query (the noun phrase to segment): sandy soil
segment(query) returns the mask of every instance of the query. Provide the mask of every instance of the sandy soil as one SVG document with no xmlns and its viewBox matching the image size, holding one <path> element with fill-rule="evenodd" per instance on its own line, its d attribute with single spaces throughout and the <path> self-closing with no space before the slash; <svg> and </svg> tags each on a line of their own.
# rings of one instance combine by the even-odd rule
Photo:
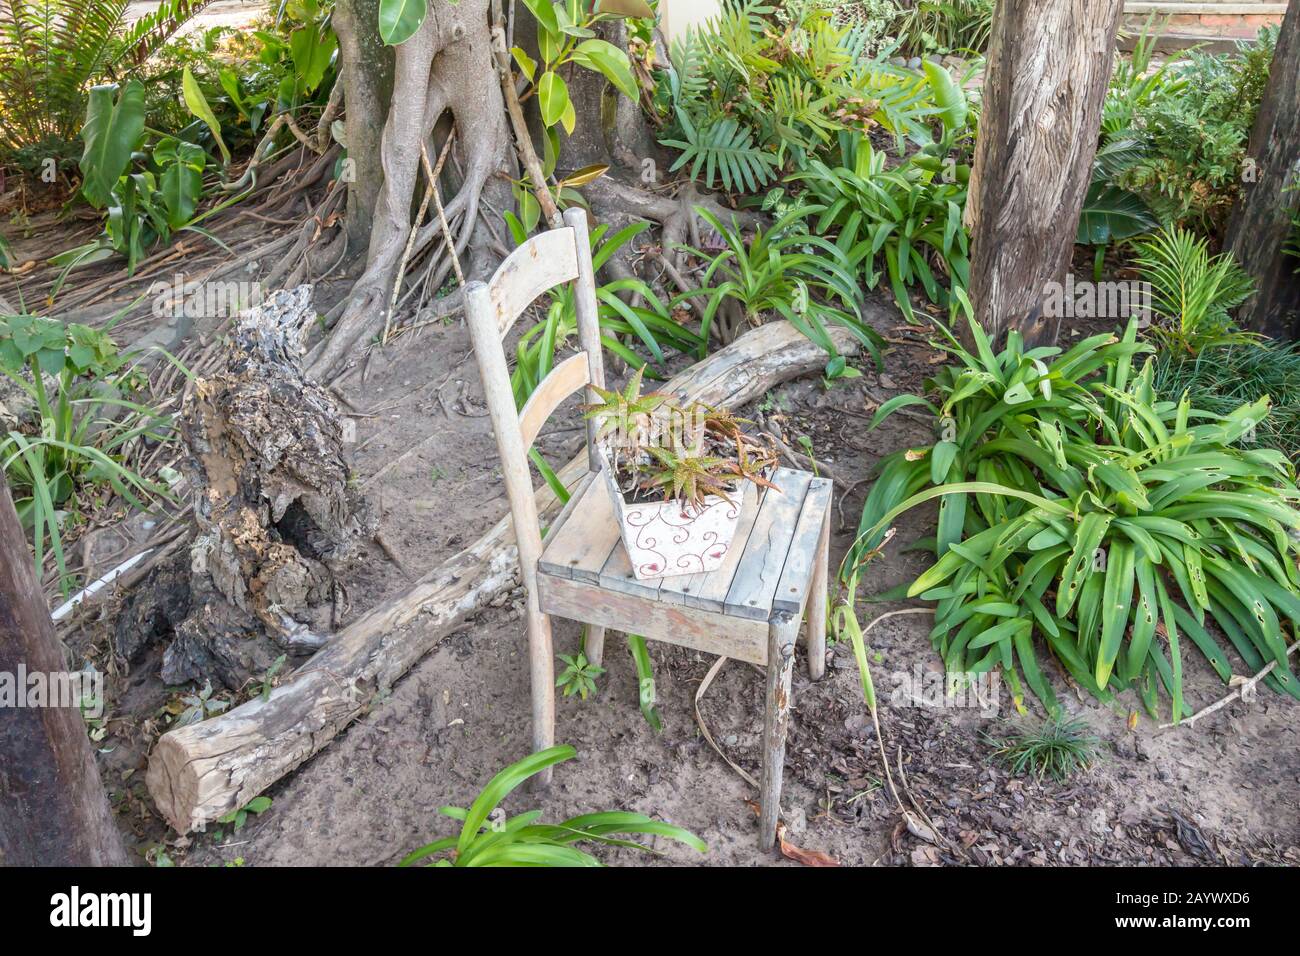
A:
<svg viewBox="0 0 1300 956">
<path fill-rule="evenodd" d="M 1159 730 L 1144 713 L 1128 728 L 1132 698 L 1110 708 L 1069 690 L 1059 673 L 1052 675 L 1067 710 L 1084 718 L 1103 742 L 1100 762 L 1062 785 L 1013 778 L 991 760 L 991 743 L 1017 717 L 1005 690 L 998 710 L 925 706 L 896 692 L 906 678 L 941 669 L 928 641 L 928 615 L 886 620 L 869 636 L 891 763 L 944 836 L 946 849 L 909 834 L 887 785 L 849 649 L 833 648 L 826 680 L 810 682 L 800 653 L 783 804 L 791 843 L 848 864 L 1147 864 L 1300 863 L 1300 740 L 1294 703 L 1265 691 L 1252 705 L 1234 704 L 1192 729 Z M 368 715 L 270 792 L 274 806 L 237 833 L 199 834 L 167 851 L 184 864 L 303 865 L 388 864 L 454 826 L 435 812 L 442 804 L 468 805 L 490 776 L 528 751 L 528 693 L 521 592 L 515 592 L 444 640 Z M 507 811 L 541 807 L 551 821 L 594 810 L 636 809 L 688 827 L 709 843 L 708 856 L 663 842 L 661 859 L 619 849 L 597 851 L 608 863 L 796 864 L 756 848 L 752 789 L 707 746 L 695 723 L 691 703 L 712 660 L 696 652 L 651 644 L 664 731 L 655 734 L 639 714 L 633 665 L 620 637 L 611 635 L 598 697 L 560 702 L 557 739 L 575 745 L 579 758 L 558 768 L 549 794 L 512 794 Z M 507 509 L 466 334 L 453 324 L 431 328 L 376 355 L 366 378 L 354 373 L 343 387 L 359 414 L 355 470 L 381 508 L 383 534 L 413 576 L 472 541 Z M 882 455 L 906 443 L 928 442 L 925 423 L 897 416 L 873 434 L 865 429 L 874 402 L 919 387 L 935 354 L 919 343 L 891 349 L 886 373 L 827 391 L 810 378 L 777 389 L 746 414 L 812 440 L 818 458 L 852 484 Z M 763 680 L 757 668 L 730 661 L 704 697 L 701 712 L 718 742 L 740 766 L 757 773 Z M 164 837 L 142 788 L 144 755 L 162 720 L 123 720 L 104 759 L 105 776 L 141 849 Z M 909 579 L 928 564 L 903 545 L 930 532 L 931 513 L 906 517 L 892 551 L 870 569 L 865 589 L 875 592 Z M 347 581 L 355 615 L 405 585 L 403 573 L 375 547 Z M 148 663 L 129 678 L 117 712 L 149 713 L 167 698 Z M 553 461 L 565 460 L 583 441 L 576 413 L 559 414 L 541 444 Z M 1226 691 L 1195 657 L 1188 668 L 1188 699 L 1199 708 Z M 846 501 L 833 545 L 837 561 L 851 542 L 866 483 L 858 483 Z M 571 653 L 579 640 L 575 624 L 556 622 L 557 650 Z"/>
</svg>

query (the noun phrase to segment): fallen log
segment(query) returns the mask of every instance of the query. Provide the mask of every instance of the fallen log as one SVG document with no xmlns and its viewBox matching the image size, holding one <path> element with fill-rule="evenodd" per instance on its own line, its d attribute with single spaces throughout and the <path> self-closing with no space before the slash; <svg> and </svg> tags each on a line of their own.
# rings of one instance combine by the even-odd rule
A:
<svg viewBox="0 0 1300 956">
<path fill-rule="evenodd" d="M 389 688 L 459 623 L 518 582 L 517 556 L 508 514 L 469 548 L 447 559 L 402 595 L 369 612 L 344 629 L 265 698 L 252 700 L 222 715 L 163 734 L 150 757 L 146 782 L 159 811 L 176 830 L 184 834 L 240 807 L 313 755 L 351 722 L 366 713 L 376 695 Z M 711 404 L 738 407 L 761 396 L 773 386 L 822 367 L 827 355 L 784 321 L 759 327 L 672 379 L 660 390 Z M 585 450 L 559 472 L 568 485 L 588 466 Z M 544 521 L 559 503 L 544 485 L 537 493 L 538 510 Z M 847 356 L 856 353 L 855 343 L 843 329 L 831 333 L 837 347 Z"/>
</svg>

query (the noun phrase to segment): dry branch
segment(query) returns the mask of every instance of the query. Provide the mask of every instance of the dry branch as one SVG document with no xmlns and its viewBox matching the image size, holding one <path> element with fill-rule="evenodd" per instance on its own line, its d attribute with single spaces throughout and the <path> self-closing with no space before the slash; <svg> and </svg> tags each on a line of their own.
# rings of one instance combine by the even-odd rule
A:
<svg viewBox="0 0 1300 956">
<path fill-rule="evenodd" d="M 372 610 L 336 636 L 265 699 L 255 699 L 223 715 L 170 732 L 160 739 L 150 759 L 146 783 L 161 813 L 181 833 L 200 827 L 243 805 L 317 752 L 347 725 L 365 713 L 377 694 L 388 689 L 458 623 L 517 582 L 517 557 L 508 515 L 469 548 L 449 558 L 397 599 Z M 825 354 L 784 321 L 756 329 L 668 382 L 664 390 L 712 404 L 738 406 L 762 396 L 772 386 L 823 366 Z M 571 484 L 586 465 L 586 451 L 560 471 L 562 479 Z M 557 506 L 553 494 L 545 487 L 536 494 L 542 520 Z M 853 355 L 857 347 L 846 331 L 831 332 L 838 350 Z"/>
</svg>

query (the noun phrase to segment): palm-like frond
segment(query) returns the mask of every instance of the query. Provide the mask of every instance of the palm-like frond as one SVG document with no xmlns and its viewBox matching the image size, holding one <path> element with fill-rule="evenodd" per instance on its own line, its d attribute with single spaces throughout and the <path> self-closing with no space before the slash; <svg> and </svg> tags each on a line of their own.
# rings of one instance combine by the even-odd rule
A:
<svg viewBox="0 0 1300 956">
<path fill-rule="evenodd" d="M 1254 282 L 1229 253 L 1211 257 L 1207 241 L 1182 228 L 1166 228 L 1149 240 L 1139 244 L 1136 264 L 1140 267 L 1143 279 L 1151 284 L 1152 308 L 1170 323 L 1174 344 L 1198 350 L 1206 344 L 1220 344 L 1243 338 L 1240 334 L 1232 334 L 1228 310 L 1244 302 L 1254 291 Z"/>
<path fill-rule="evenodd" d="M 777 168 L 776 158 L 756 145 L 752 130 L 743 127 L 731 118 L 724 118 L 704 129 L 697 129 L 683 111 L 678 115 L 686 140 L 665 140 L 664 144 L 681 150 L 682 154 L 672 168 L 673 172 L 691 163 L 690 176 L 698 179 L 702 169 L 704 173 L 702 181 L 711 189 L 719 179 L 726 190 L 745 188 L 752 192 L 772 180 Z"/>
</svg>

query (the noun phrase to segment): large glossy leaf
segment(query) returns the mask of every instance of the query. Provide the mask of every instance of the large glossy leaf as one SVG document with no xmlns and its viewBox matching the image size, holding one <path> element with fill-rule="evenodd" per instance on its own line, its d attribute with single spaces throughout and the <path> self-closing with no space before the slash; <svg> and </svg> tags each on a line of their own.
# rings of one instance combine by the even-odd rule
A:
<svg viewBox="0 0 1300 956">
<path fill-rule="evenodd" d="M 188 67 L 185 67 L 182 79 L 182 91 L 184 102 L 192 114 L 206 125 L 212 134 L 220 152 L 224 165 L 230 165 L 231 155 L 221 135 L 221 126 L 206 99 L 201 88 Z"/>
<path fill-rule="evenodd" d="M 84 144 L 80 167 L 83 178 L 82 191 L 87 200 L 99 209 L 109 205 L 113 188 L 128 166 L 133 152 L 144 131 L 144 85 L 137 80 L 130 80 L 122 86 L 120 92 L 115 84 L 92 87 L 89 93 L 86 120 L 81 133 Z"/>
<path fill-rule="evenodd" d="M 638 91 L 631 69 L 627 53 L 605 40 L 595 38 L 585 40 L 576 47 L 571 55 L 574 61 L 587 68 L 602 74 L 623 94 L 634 101 L 638 100 Z"/>
<path fill-rule="evenodd" d="M 337 47 L 337 38 L 332 30 L 327 30 L 323 35 L 320 25 L 312 23 L 294 30 L 290 35 L 290 47 L 294 68 L 306 91 L 310 93 L 315 91 L 321 82 Z"/>
<path fill-rule="evenodd" d="M 202 173 L 192 166 L 182 163 L 174 163 L 165 168 L 159 181 L 167 215 L 167 221 L 172 229 L 178 229 L 186 224 L 192 219 L 202 192 Z"/>
<path fill-rule="evenodd" d="M 427 0 L 380 0 L 379 9 L 379 31 L 381 38 L 386 45 L 395 46 L 405 42 L 419 30 L 427 15 Z"/>
<path fill-rule="evenodd" d="M 927 60 L 922 65 L 936 105 L 940 108 L 939 117 L 946 130 L 951 131 L 959 130 L 965 125 L 968 113 L 968 107 L 965 93 L 946 68 L 940 64 Z"/>
<path fill-rule="evenodd" d="M 541 77 L 538 86 L 538 91 L 541 114 L 545 125 L 549 127 L 563 122 L 567 132 L 572 133 L 574 126 L 572 119 L 574 108 L 571 102 L 567 86 L 563 79 L 555 71 L 549 71 Z"/>
<path fill-rule="evenodd" d="M 1087 193 L 1077 229 L 1076 243 L 1092 245 L 1105 245 L 1145 233 L 1160 226 L 1158 221 L 1148 206 L 1136 194 L 1105 183 L 1094 183 Z"/>
</svg>

